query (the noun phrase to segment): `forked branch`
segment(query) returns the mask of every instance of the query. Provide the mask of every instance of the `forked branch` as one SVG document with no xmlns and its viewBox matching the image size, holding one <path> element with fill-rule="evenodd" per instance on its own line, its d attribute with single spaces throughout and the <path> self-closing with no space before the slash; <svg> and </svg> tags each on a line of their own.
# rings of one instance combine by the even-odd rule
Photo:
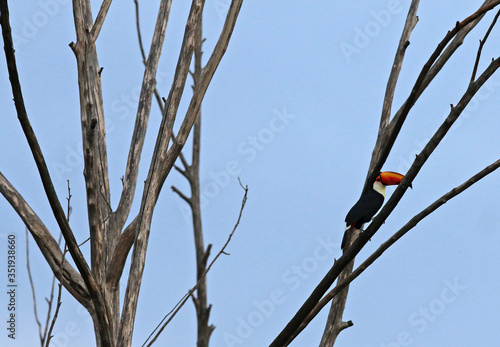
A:
<svg viewBox="0 0 500 347">
<path fill-rule="evenodd" d="M 473 83 L 475 80 L 478 67 L 483 47 L 492 30 L 495 25 L 500 14 L 500 9 L 495 16 L 493 20 L 485 34 L 483 38 L 480 42 L 474 66 L 471 78 L 470 83 Z"/>
<path fill-rule="evenodd" d="M 90 41 L 94 43 L 96 40 L 101 30 L 106 16 L 111 4 L 112 0 L 103 0 L 99 11 L 95 21 L 90 32 Z"/>
</svg>

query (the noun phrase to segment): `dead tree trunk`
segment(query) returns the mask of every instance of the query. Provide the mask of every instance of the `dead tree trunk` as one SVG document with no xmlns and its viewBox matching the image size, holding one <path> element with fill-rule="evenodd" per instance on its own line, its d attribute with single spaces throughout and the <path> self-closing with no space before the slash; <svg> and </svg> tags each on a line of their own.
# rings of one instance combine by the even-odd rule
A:
<svg viewBox="0 0 500 347">
<path fill-rule="evenodd" d="M 349 288 L 347 285 L 341 292 L 336 295 L 332 302 L 324 332 L 320 343 L 320 347 L 333 346 L 339 333 L 343 330 L 353 325 L 352 321 L 343 322 L 343 314 L 346 304 Z M 337 282 L 342 283 L 352 271 L 354 266 L 354 259 L 341 271 Z M 354 240 L 360 235 L 360 229 L 353 229 L 346 237 L 345 249 L 348 249 L 352 244 Z"/>
<path fill-rule="evenodd" d="M 195 307 L 197 318 L 197 347 L 208 347 L 211 334 L 216 327 L 209 323 L 211 305 L 208 305 L 207 292 L 207 279 L 205 275 L 207 268 L 207 263 L 212 245 L 210 244 L 205 248 L 203 233 L 200 197 L 200 180 L 199 176 L 200 164 L 201 132 L 201 108 L 193 127 L 192 156 L 192 160 L 190 166 L 186 160 L 182 153 L 180 157 L 183 167 L 174 166 L 188 181 L 190 186 L 191 196 L 187 197 L 175 187 L 171 187 L 181 198 L 187 202 L 191 210 L 196 258 L 196 275 L 198 286 L 195 294 L 191 295 Z M 194 70 L 192 74 L 194 82 L 193 88 L 195 89 L 200 80 L 202 72 L 202 21 L 201 18 L 195 37 L 194 60 Z"/>
</svg>

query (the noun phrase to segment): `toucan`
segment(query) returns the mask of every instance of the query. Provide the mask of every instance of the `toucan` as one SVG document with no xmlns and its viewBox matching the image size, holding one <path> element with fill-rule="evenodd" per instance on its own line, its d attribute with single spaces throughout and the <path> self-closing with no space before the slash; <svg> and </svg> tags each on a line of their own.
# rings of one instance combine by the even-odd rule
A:
<svg viewBox="0 0 500 347">
<path fill-rule="evenodd" d="M 363 224 L 372 220 L 373 217 L 381 207 L 385 198 L 386 186 L 389 185 L 399 185 L 404 176 L 395 172 L 385 171 L 377 174 L 373 182 L 372 186 L 369 186 L 368 190 L 363 194 L 347 214 L 345 220 L 346 224 L 346 228 L 341 245 L 341 249 L 344 249 L 347 233 L 352 229 L 361 229 Z"/>
</svg>

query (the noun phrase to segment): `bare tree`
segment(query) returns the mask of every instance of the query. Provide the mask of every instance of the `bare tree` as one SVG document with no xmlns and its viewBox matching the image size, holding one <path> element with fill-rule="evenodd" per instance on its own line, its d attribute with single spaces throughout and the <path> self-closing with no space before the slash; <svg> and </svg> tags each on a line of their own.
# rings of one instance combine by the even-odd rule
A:
<svg viewBox="0 0 500 347">
<path fill-rule="evenodd" d="M 401 183 L 379 213 L 364 231 L 357 230 L 349 235 L 342 256 L 334 262 L 333 266 L 295 315 L 270 345 L 274 347 L 288 345 L 307 325 L 328 302 L 332 301 L 330 312 L 320 346 L 333 346 L 339 333 L 346 328 L 352 325 L 352 321 L 344 322 L 342 318 L 348 294 L 348 285 L 386 250 L 420 221 L 438 208 L 447 201 L 459 194 L 476 182 L 498 168 L 500 161 L 496 161 L 444 195 L 414 217 L 388 240 L 353 272 L 354 258 L 378 230 L 396 206 L 429 157 L 439 144 L 470 101 L 478 91 L 500 66 L 500 58 L 493 59 L 479 76 L 477 71 L 482 49 L 498 17 L 498 13 L 480 43 L 476 59 L 471 68 L 472 74 L 469 85 L 456 105 L 451 104 L 449 114 L 423 149 L 416 157 Z M 486 0 L 480 8 L 462 21 L 458 21 L 445 35 L 421 70 L 408 97 L 395 114 L 391 117 L 396 86 L 406 50 L 410 43 L 410 35 L 418 20 L 417 13 L 419 0 L 412 0 L 406 21 L 389 77 L 376 141 L 363 191 L 366 190 L 384 164 L 410 111 L 420 96 L 461 45 L 468 34 L 483 18 L 486 13 L 499 5 L 500 1 Z M 325 295 L 336 279 L 338 285 Z"/>
<path fill-rule="evenodd" d="M 200 112 L 200 106 L 212 78 L 226 50 L 242 4 L 242 0 L 232 0 L 220 36 L 204 68 L 200 70 L 186 114 L 178 119 L 177 114 L 194 52 L 196 48 L 204 5 L 204 0 L 193 0 L 187 20 L 171 89 L 165 102 L 151 162 L 143 190 L 139 212 L 127 226 L 137 185 L 139 168 L 156 82 L 156 75 L 164 41 L 172 0 L 161 1 L 145 69 L 133 133 L 119 203 L 115 209 L 111 207 L 104 111 L 101 80 L 102 69 L 99 65 L 96 43 L 112 1 L 103 0 L 94 21 L 89 0 L 73 0 L 73 12 L 77 41 L 70 44 L 77 62 L 85 182 L 90 240 L 90 262 L 85 258 L 80 249 L 56 193 L 40 146 L 30 123 L 25 107 L 15 59 L 7 0 L 0 0 L 2 34 L 6 58 L 17 114 L 37 166 L 48 201 L 63 236 L 76 269 L 64 258 L 64 254 L 52 234 L 37 215 L 4 175 L 0 173 L 0 191 L 24 222 L 56 277 L 75 299 L 87 309 L 93 320 L 97 346 L 130 346 L 141 285 L 153 213 L 161 190 L 165 181 L 181 152 Z M 125 263 L 132 246 L 131 265 L 123 306 L 120 302 L 119 284 Z M 173 136 L 172 127 L 177 120 L 180 124 L 177 134 Z"/>
</svg>

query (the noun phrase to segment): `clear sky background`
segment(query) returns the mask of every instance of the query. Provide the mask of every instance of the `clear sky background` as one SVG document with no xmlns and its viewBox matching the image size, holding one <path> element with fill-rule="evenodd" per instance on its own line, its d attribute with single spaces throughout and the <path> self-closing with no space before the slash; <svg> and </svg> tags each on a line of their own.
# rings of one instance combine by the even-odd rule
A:
<svg viewBox="0 0 500 347">
<path fill-rule="evenodd" d="M 209 302 L 213 305 L 210 321 L 216 328 L 211 338 L 211 346 L 267 346 L 283 328 L 339 256 L 345 215 L 360 195 L 376 136 L 385 87 L 409 4 L 402 1 L 245 1 L 229 46 L 203 102 L 201 184 L 204 202 L 202 211 L 206 243 L 213 243 L 213 255 L 222 247 L 236 220 L 243 193 L 236 176 L 250 189 L 241 224 L 227 250 L 231 255 L 221 257 L 208 275 Z M 500 268 L 499 173 L 494 173 L 439 209 L 398 242 L 352 284 L 343 319 L 354 321 L 354 326 L 341 333 L 335 346 L 497 346 L 500 339 Z M 42 148 L 61 201 L 66 201 L 66 180 L 70 180 L 73 211 L 70 222 L 79 242 L 88 238 L 80 129 L 76 61 L 68 44 L 76 39 L 70 0 L 9 1 L 19 71 L 29 116 Z M 356 259 L 357 265 L 418 212 L 446 192 L 499 158 L 500 76 L 494 75 L 473 101 L 422 170 L 392 215 Z M 156 207 L 132 345 L 139 347 L 156 325 L 195 282 L 194 249 L 190 219 L 185 203 L 169 189 L 172 184 L 187 192 L 187 184 L 177 172 L 170 173 Z M 134 5 L 132 0 L 114 2 L 97 43 L 104 91 L 112 203 L 117 207 L 143 70 L 135 29 Z M 414 158 L 464 92 L 471 75 L 478 44 L 495 13 L 489 13 L 414 106 L 383 169 L 405 173 Z M 2 116 L 0 170 L 22 194 L 56 236 L 59 232 L 45 197 L 36 168 L 15 113 L 3 52 L 0 59 L 0 101 Z M 395 96 L 395 110 L 407 96 L 423 64 L 447 31 L 478 8 L 482 1 L 422 1 Z M 0 345 L 5 346 L 37 345 L 38 339 L 26 267 L 24 224 L 2 197 L 0 201 L 0 270 L 6 283 L 7 234 L 17 234 L 18 329 L 15 343 L 6 337 L 8 295 L 0 295 Z M 53 346 L 93 346 L 93 328 L 88 315 L 66 291 L 54 333 Z M 168 94 L 189 8 L 187 1 L 174 1 L 159 71 L 158 88 L 163 97 Z M 189 302 L 164 332 L 157 345 L 194 346 L 196 339 L 195 307 Z M 213 0 L 206 3 L 204 12 L 205 62 L 218 36 L 230 0 Z M 31 238 L 31 265 L 37 290 L 39 313 L 43 318 L 52 274 Z M 160 119 L 159 109 L 154 104 L 138 182 L 145 179 Z M 316 346 L 321 338 L 327 313 L 325 309 L 291 345 Z M 149 46 L 159 1 L 142 1 L 141 14 L 144 42 Z M 480 70 L 498 53 L 499 33 L 496 27 L 484 48 Z M 188 103 L 182 102 L 179 115 L 183 115 Z M 94 16 L 99 4 L 93 0 Z M 88 244 L 81 248 L 88 256 Z M 142 184 L 135 195 L 140 199 Z"/>
</svg>

